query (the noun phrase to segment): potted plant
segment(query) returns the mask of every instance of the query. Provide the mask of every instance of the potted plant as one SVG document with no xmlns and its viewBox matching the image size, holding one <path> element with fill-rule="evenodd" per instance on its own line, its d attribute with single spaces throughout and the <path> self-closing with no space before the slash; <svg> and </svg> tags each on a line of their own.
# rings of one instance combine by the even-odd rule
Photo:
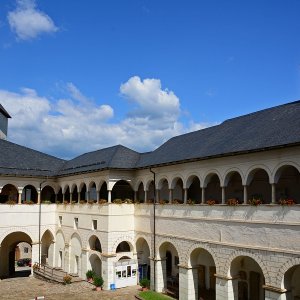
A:
<svg viewBox="0 0 300 300">
<path fill-rule="evenodd" d="M 86 273 L 86 275 L 87 281 L 91 283 L 92 281 L 93 283 L 93 277 L 96 275 L 94 271 L 92 270 L 88 270 Z"/>
<path fill-rule="evenodd" d="M 107 200 L 105 199 L 100 199 L 99 202 L 99 204 L 106 204 L 107 202 Z"/>
<path fill-rule="evenodd" d="M 72 280 L 72 277 L 69 275 L 65 275 L 63 278 L 64 284 L 70 284 Z"/>
<path fill-rule="evenodd" d="M 142 290 L 146 290 L 150 288 L 150 280 L 146 278 L 142 278 L 144 279 L 141 279 L 139 283 L 142 288 Z"/>
<path fill-rule="evenodd" d="M 188 199 L 187 202 L 187 204 L 192 205 L 196 204 L 195 203 L 195 201 L 191 199 Z"/>
<path fill-rule="evenodd" d="M 123 203 L 122 199 L 114 199 L 113 202 L 115 204 L 122 204 Z"/>
<path fill-rule="evenodd" d="M 102 288 L 104 281 L 102 277 L 100 276 L 96 276 L 96 274 L 93 278 L 93 283 L 96 287 L 96 291 L 102 290 Z"/>
<path fill-rule="evenodd" d="M 215 205 L 216 203 L 216 201 L 212 199 L 209 199 L 209 201 L 208 199 L 206 203 L 211 206 Z"/>
<path fill-rule="evenodd" d="M 227 204 L 230 206 L 237 206 L 239 203 L 238 199 L 234 198 L 229 199 L 227 200 Z"/>
<path fill-rule="evenodd" d="M 280 199 L 279 202 L 280 205 L 285 206 L 290 206 L 295 204 L 295 201 L 293 199 L 289 198 L 283 198 L 285 199 Z"/>
</svg>

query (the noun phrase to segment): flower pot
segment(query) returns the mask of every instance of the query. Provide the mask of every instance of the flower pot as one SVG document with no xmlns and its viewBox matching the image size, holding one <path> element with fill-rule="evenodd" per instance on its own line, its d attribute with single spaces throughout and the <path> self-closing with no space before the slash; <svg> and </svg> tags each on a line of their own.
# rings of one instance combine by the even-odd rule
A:
<svg viewBox="0 0 300 300">
<path fill-rule="evenodd" d="M 102 289 L 102 287 L 96 287 L 96 291 L 101 291 Z"/>
</svg>

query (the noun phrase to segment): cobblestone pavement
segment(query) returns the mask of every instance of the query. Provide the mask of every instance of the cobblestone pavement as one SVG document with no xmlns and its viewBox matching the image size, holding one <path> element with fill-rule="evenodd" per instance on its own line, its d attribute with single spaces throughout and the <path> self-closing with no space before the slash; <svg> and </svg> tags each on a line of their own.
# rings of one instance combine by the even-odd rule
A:
<svg viewBox="0 0 300 300">
<path fill-rule="evenodd" d="M 26 278 L 16 278 L 1 280 L 0 283 L 0 299 L 11 300 L 31 300 L 38 296 L 44 296 L 46 300 L 59 300 L 57 299 L 66 300 L 104 299 L 121 300 L 133 300 L 135 299 L 134 295 L 138 294 L 139 286 L 128 287 L 116 290 L 117 291 L 93 291 L 94 287 L 92 284 L 85 282 L 80 282 L 69 285 L 65 285 L 50 283 L 32 277 Z"/>
</svg>

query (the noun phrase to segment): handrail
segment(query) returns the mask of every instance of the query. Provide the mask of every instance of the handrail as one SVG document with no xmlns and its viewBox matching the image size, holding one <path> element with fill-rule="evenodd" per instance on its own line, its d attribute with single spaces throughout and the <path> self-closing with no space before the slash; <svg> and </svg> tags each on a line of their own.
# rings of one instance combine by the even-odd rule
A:
<svg viewBox="0 0 300 300">
<path fill-rule="evenodd" d="M 54 267 L 49 266 L 44 264 L 41 264 L 37 262 L 33 265 L 38 266 L 36 267 L 38 268 L 33 270 L 41 273 L 43 273 L 42 274 L 50 276 L 51 274 L 51 278 L 57 278 L 62 280 L 63 282 L 63 277 L 67 275 L 68 275 L 68 273 L 62 270 L 55 270 Z M 54 270 L 58 272 L 59 274 L 55 274 Z"/>
</svg>

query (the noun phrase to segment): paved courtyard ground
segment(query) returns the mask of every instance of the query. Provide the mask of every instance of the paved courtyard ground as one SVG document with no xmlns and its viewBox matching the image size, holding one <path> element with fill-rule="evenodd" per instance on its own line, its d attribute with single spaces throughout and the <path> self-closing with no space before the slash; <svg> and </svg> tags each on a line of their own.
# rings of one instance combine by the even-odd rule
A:
<svg viewBox="0 0 300 300">
<path fill-rule="evenodd" d="M 101 291 L 97 292 L 93 290 L 94 286 L 89 283 L 85 282 L 74 283 L 70 285 L 64 285 L 45 282 L 32 277 L 25 277 L 21 278 L 17 278 L 5 279 L 0 281 L 0 299 L 11 300 L 31 300 L 38 296 L 44 296 L 46 300 L 69 300 L 102 299 L 125 300 L 133 300 L 135 299 L 134 295 L 138 294 L 140 286 L 136 286 L 119 289 L 115 291 Z"/>
</svg>

